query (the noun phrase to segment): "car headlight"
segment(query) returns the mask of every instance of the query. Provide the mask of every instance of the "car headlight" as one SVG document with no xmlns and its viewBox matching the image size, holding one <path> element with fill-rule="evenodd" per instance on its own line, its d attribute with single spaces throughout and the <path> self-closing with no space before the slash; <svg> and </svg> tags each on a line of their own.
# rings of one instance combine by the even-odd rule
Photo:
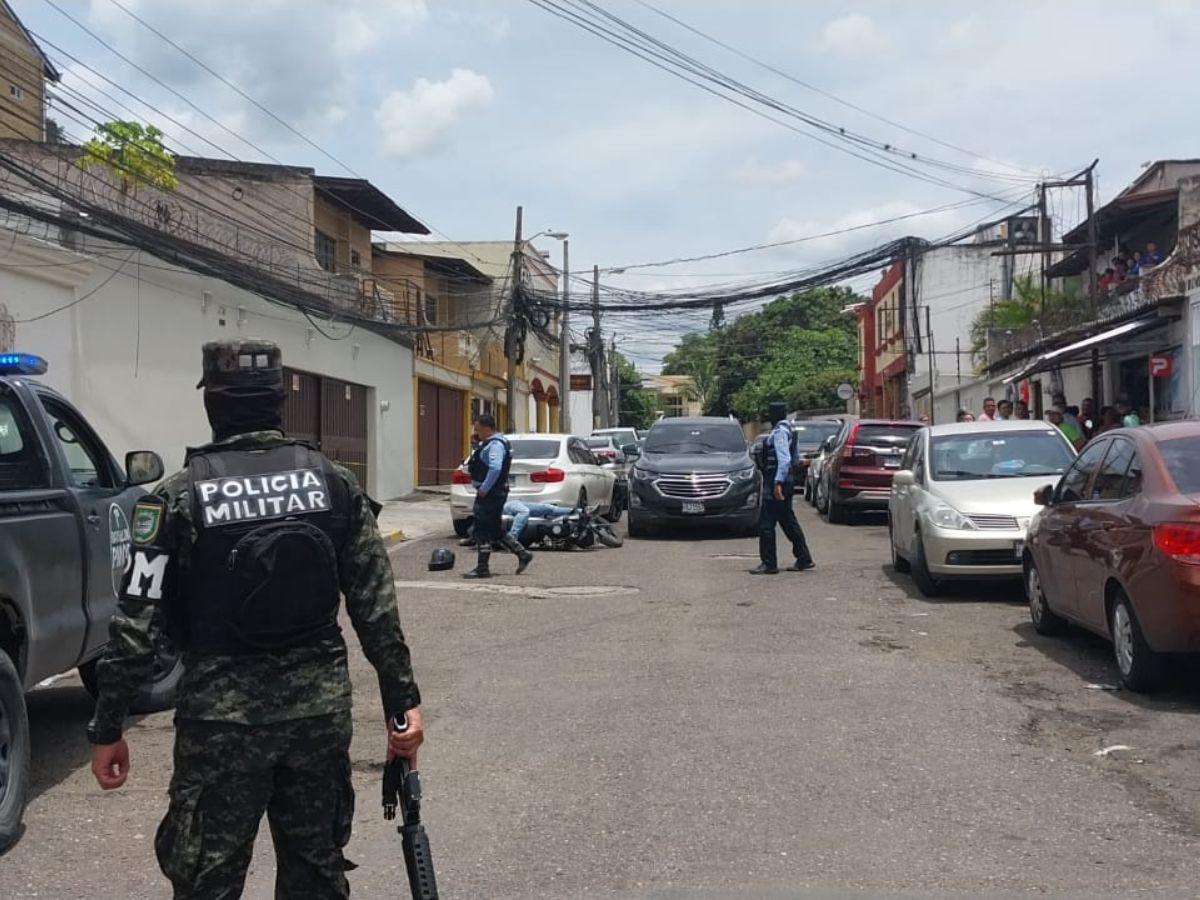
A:
<svg viewBox="0 0 1200 900">
<path fill-rule="evenodd" d="M 650 480 L 654 474 L 645 469 L 635 466 L 632 470 L 632 477 L 636 480 Z"/>
<path fill-rule="evenodd" d="M 732 479 L 735 481 L 749 481 L 753 479 L 755 475 L 755 470 L 752 466 L 744 469 L 736 471 L 732 473 Z"/>
<path fill-rule="evenodd" d="M 969 519 L 954 508 L 944 503 L 939 503 L 931 511 L 929 515 L 930 521 L 935 525 L 942 528 L 960 530 L 974 530 L 975 526 Z"/>
</svg>

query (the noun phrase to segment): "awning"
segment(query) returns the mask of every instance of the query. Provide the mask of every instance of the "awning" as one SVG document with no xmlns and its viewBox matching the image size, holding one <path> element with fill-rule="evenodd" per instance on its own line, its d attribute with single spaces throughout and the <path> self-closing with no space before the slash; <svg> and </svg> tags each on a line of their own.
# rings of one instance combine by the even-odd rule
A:
<svg viewBox="0 0 1200 900">
<path fill-rule="evenodd" d="M 1073 343 L 1042 354 L 1033 362 L 1009 377 L 1003 379 L 1003 383 L 1008 384 L 1025 379 L 1034 374 L 1061 364 L 1068 358 L 1080 351 L 1107 343 L 1117 338 L 1130 336 L 1170 323 L 1172 318 L 1154 315 L 1133 320 Z"/>
</svg>

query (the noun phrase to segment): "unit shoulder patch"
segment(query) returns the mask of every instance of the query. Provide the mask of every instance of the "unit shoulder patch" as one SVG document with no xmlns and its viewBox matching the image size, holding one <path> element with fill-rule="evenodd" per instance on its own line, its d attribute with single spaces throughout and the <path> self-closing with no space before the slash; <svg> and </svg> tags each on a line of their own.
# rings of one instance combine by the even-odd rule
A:
<svg viewBox="0 0 1200 900">
<path fill-rule="evenodd" d="M 157 538 L 165 512 L 165 505 L 161 499 L 154 497 L 149 497 L 139 500 L 134 506 L 132 520 L 132 540 L 135 545 L 149 545 Z"/>
</svg>

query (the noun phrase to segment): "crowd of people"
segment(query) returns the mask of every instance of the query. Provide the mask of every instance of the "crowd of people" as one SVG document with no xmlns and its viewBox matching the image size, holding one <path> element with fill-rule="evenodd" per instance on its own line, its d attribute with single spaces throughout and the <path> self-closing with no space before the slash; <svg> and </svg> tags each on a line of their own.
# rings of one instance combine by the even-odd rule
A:
<svg viewBox="0 0 1200 900">
<path fill-rule="evenodd" d="M 1111 258 L 1109 265 L 1099 279 L 1098 284 L 1101 291 L 1108 292 L 1114 290 L 1120 283 L 1137 278 L 1146 271 L 1160 264 L 1163 258 L 1154 242 L 1148 242 L 1144 251 L 1120 251 Z"/>
<path fill-rule="evenodd" d="M 1134 427 L 1141 424 L 1140 415 L 1126 400 L 1119 400 L 1116 404 L 1101 407 L 1097 416 L 1093 397 L 1084 398 L 1079 405 L 1068 404 L 1064 395 L 1056 394 L 1052 399 L 1052 406 L 1045 411 L 1045 419 L 1059 428 L 1076 449 L 1080 448 L 1096 435 L 1119 427 Z M 966 409 L 960 409 L 956 417 L 956 422 L 985 422 L 1015 420 L 1029 420 L 1031 416 L 1028 403 L 1022 399 L 1013 400 L 988 397 L 983 400 L 982 410 L 978 416 Z"/>
</svg>

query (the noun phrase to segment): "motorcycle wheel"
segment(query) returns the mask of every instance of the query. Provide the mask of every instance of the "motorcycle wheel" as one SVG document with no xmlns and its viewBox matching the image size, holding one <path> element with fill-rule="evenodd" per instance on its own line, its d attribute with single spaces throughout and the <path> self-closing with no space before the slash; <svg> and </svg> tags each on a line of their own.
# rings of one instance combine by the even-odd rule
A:
<svg viewBox="0 0 1200 900">
<path fill-rule="evenodd" d="M 605 526 L 596 528 L 596 538 L 605 546 L 611 548 L 619 548 L 623 546 L 623 539 L 614 533 L 611 528 Z"/>
</svg>

